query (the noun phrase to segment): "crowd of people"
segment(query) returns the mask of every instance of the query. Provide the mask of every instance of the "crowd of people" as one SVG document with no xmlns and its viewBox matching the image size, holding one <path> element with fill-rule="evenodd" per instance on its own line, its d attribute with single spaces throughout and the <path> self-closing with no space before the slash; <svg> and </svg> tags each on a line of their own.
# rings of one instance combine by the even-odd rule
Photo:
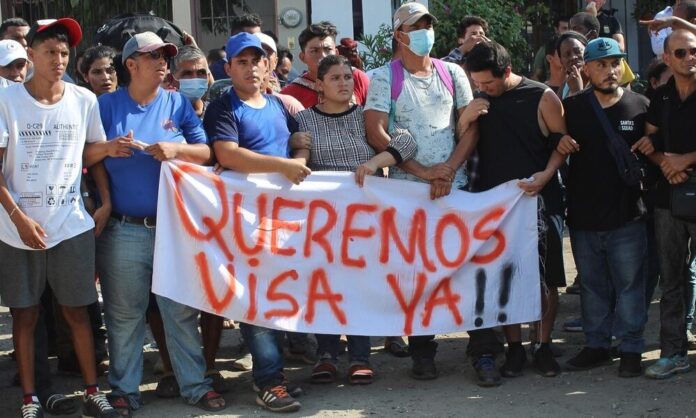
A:
<svg viewBox="0 0 696 418">
<path fill-rule="evenodd" d="M 508 51 L 489 36 L 489 24 L 479 16 L 463 16 L 457 30 L 458 44 L 443 60 L 430 57 L 438 22 L 425 6 L 415 2 L 402 5 L 393 16 L 393 61 L 366 75 L 352 39 L 336 42 L 337 30 L 329 21 L 310 24 L 298 37 L 305 73 L 291 77 L 293 58 L 253 14 L 238 18 L 224 48 L 203 53 L 189 34 L 179 48 L 150 31 L 134 34 L 120 50 L 98 44 L 79 52 L 74 80 L 67 75 L 70 53 L 83 39 L 80 24 L 71 18 L 47 19 L 29 24 L 19 17 L 6 20 L 0 27 L 0 205 L 0 299 L 11 309 L 22 418 L 75 413 L 76 401 L 52 390 L 48 348 L 57 340 L 60 368 L 78 373 L 84 378 L 83 417 L 128 417 L 142 406 L 143 347 L 147 323 L 156 341 L 164 373 L 155 390 L 160 397 L 178 397 L 209 412 L 228 407 L 222 395 L 231 388 L 216 366 L 217 351 L 227 320 L 151 293 L 160 163 L 174 159 L 244 173 L 277 173 L 298 185 L 315 171 L 351 171 L 358 184 L 388 167 L 388 177 L 429 184 L 431 200 L 462 190 L 477 193 L 516 179 L 521 192 L 538 199 L 542 316 L 531 334 L 533 368 L 545 378 L 560 374 L 559 349 L 552 341 L 561 288 L 567 287 L 562 253 L 564 229 L 567 225 L 578 275 L 573 285 L 581 297 L 581 315 L 574 327 L 585 332 L 585 347 L 566 362 L 568 370 L 589 370 L 619 358 L 618 376 L 663 379 L 691 370 L 686 350 L 696 349 L 693 333 L 696 278 L 695 141 L 687 139 L 696 129 L 692 106 L 696 105 L 696 1 L 679 1 L 645 24 L 653 36 L 656 59 L 647 73 L 650 85 L 645 95 L 630 90 L 635 76 L 627 62 L 625 40 L 618 21 L 596 1 L 572 17 L 555 19 L 555 34 L 539 50 L 531 79 L 514 72 Z M 341 335 L 316 335 L 316 351 L 306 334 L 277 331 L 243 322 L 237 324 L 250 355 L 257 404 L 273 412 L 298 411 L 302 389 L 288 382 L 283 365 L 288 354 L 312 364 L 311 382 L 330 383 L 338 380 Z M 469 331 L 468 355 L 480 386 L 498 386 L 506 378 L 522 376 L 527 360 L 520 324 Z M 385 338 L 385 348 L 398 356 L 411 356 L 411 376 L 416 379 L 437 378 L 435 335 Z M 374 377 L 368 336 L 347 335 L 348 383 L 370 384 Z M 644 369 L 641 358 L 648 307 L 660 283 L 660 359 Z M 108 353 L 108 395 L 96 383 Z"/>
</svg>

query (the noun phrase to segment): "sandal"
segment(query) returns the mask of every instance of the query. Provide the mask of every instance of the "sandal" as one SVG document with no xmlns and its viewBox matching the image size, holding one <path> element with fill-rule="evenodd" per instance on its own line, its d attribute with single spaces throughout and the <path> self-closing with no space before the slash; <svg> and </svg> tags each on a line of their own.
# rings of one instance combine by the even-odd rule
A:
<svg viewBox="0 0 696 418">
<path fill-rule="evenodd" d="M 365 385 L 373 383 L 373 377 L 374 373 L 372 369 L 369 365 L 362 363 L 357 363 L 350 366 L 349 371 L 348 380 L 350 384 L 357 385 Z"/>
<path fill-rule="evenodd" d="M 156 396 L 163 398 L 174 398 L 180 396 L 180 389 L 176 377 L 172 374 L 167 374 L 160 379 L 157 384 L 155 391 Z"/>
<path fill-rule="evenodd" d="M 214 391 L 220 394 L 228 393 L 231 389 L 231 383 L 224 378 L 219 371 L 215 370 L 210 370 L 206 372 L 205 377 L 213 379 L 211 385 Z"/>
<path fill-rule="evenodd" d="M 218 393 L 214 391 L 209 391 L 194 405 L 206 411 L 213 412 L 219 411 L 225 409 L 226 405 L 222 396 Z M 220 400 L 224 401 L 219 405 L 216 401 Z"/>
<path fill-rule="evenodd" d="M 402 358 L 410 356 L 409 347 L 401 337 L 385 337 L 385 343 L 384 350 L 396 357 Z"/>
<path fill-rule="evenodd" d="M 327 361 L 321 361 L 314 367 L 311 376 L 311 383 L 321 384 L 332 383 L 336 380 L 337 370 L 336 366 L 332 363 Z"/>
<path fill-rule="evenodd" d="M 120 417 L 127 418 L 131 418 L 131 408 L 130 404 L 128 400 L 125 396 L 116 396 L 108 398 L 109 402 L 112 407 L 117 413 Z"/>
<path fill-rule="evenodd" d="M 57 394 L 52 394 L 42 403 L 43 409 L 51 415 L 67 415 L 75 413 L 78 408 L 77 402 L 76 404 L 75 399 L 66 397 L 65 395 L 56 393 Z"/>
</svg>

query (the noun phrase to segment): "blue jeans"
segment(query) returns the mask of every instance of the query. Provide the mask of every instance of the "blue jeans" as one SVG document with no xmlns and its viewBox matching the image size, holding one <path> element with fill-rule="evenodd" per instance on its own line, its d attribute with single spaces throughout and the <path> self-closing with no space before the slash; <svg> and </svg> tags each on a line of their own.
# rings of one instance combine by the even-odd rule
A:
<svg viewBox="0 0 696 418">
<path fill-rule="evenodd" d="M 619 350 L 623 352 L 642 353 L 644 349 L 643 331 L 647 317 L 646 304 L 646 254 L 647 250 L 646 227 L 645 222 L 631 222 L 619 228 L 608 231 L 591 231 L 571 229 L 570 234 L 573 252 L 578 272 L 582 278 L 581 285 L 581 303 L 584 333 L 586 337 L 586 346 L 594 348 L 610 348 L 612 333 L 620 340 Z"/>
<path fill-rule="evenodd" d="M 284 379 L 283 371 L 284 365 L 283 353 L 280 344 L 284 332 L 245 323 L 240 323 L 240 330 L 252 356 L 253 368 L 252 372 L 255 384 L 262 390 L 269 386 L 276 386 L 282 383 Z"/>
<path fill-rule="evenodd" d="M 140 405 L 139 386 L 142 380 L 143 362 L 143 348 L 145 333 L 145 320 L 151 286 L 155 236 L 155 229 L 111 219 L 97 242 L 97 268 L 100 278 L 108 336 L 109 360 L 109 373 L 108 380 L 114 396 L 126 396 L 133 407 L 137 409 Z M 203 357 L 197 319 L 198 311 L 163 297 L 156 296 L 163 321 L 170 358 L 180 389 L 181 396 L 191 403 L 195 403 L 211 389 L 212 380 L 205 377 L 205 362 Z"/>
<path fill-rule="evenodd" d="M 369 336 L 356 336 L 348 335 L 348 354 L 350 363 L 358 363 L 369 364 L 369 357 L 371 348 Z M 340 335 L 320 334 L 315 335 L 318 344 L 317 353 L 321 358 L 325 354 L 329 355 L 334 363 L 337 363 L 340 346 Z"/>
</svg>

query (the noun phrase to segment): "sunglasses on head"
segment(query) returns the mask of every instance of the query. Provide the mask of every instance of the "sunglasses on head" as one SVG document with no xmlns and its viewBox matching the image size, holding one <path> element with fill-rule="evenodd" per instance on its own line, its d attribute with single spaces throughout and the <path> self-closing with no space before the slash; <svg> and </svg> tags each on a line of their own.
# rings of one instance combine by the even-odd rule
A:
<svg viewBox="0 0 696 418">
<path fill-rule="evenodd" d="M 686 49 L 684 48 L 674 49 L 673 53 L 676 58 L 681 59 L 685 58 L 687 54 L 687 52 L 692 56 L 696 56 L 696 48 L 692 48 Z"/>
<path fill-rule="evenodd" d="M 167 58 L 166 55 L 162 49 L 158 49 L 148 52 L 144 52 L 137 54 L 140 56 L 148 56 L 154 60 L 158 60 L 162 58 Z"/>
</svg>

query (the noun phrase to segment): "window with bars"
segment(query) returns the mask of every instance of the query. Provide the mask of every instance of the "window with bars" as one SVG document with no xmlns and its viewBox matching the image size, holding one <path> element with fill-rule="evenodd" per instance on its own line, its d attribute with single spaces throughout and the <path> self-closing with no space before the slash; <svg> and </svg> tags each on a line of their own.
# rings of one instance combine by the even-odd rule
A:
<svg viewBox="0 0 696 418">
<path fill-rule="evenodd" d="M 229 34 L 230 30 L 230 19 L 236 16 L 254 12 L 248 1 L 242 0 L 199 0 L 200 12 L 200 23 L 203 30 L 213 34 Z"/>
</svg>

